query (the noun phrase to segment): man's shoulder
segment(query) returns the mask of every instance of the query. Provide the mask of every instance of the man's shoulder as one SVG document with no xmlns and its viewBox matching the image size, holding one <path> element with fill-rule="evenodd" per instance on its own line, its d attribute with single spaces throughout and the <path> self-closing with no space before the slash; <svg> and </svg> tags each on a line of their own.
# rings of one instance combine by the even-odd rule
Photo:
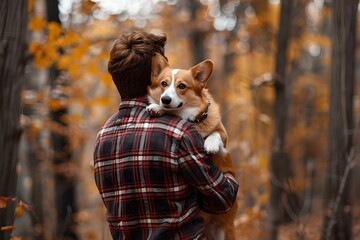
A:
<svg viewBox="0 0 360 240">
<path fill-rule="evenodd" d="M 161 122 L 162 123 L 175 127 L 180 128 L 185 130 L 186 129 L 193 127 L 193 123 L 192 123 L 185 119 L 178 116 L 166 114 L 164 115 L 156 118 L 159 123 Z"/>
<path fill-rule="evenodd" d="M 158 127 L 163 129 L 167 131 L 166 132 L 170 133 L 176 137 L 180 138 L 189 131 L 189 130 L 194 129 L 194 124 L 190 122 L 183 118 L 177 116 L 166 114 L 164 116 L 152 118 L 152 122 L 154 123 L 154 128 Z"/>
</svg>

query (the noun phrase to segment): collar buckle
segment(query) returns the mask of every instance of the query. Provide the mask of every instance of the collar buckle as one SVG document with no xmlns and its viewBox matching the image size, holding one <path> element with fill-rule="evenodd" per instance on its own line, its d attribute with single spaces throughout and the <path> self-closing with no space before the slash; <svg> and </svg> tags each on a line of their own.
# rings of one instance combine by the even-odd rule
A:
<svg viewBox="0 0 360 240">
<path fill-rule="evenodd" d="M 204 120 L 208 117 L 208 110 L 211 103 L 208 99 L 208 105 L 204 112 L 200 115 L 201 116 L 195 119 L 195 120 L 189 122 L 197 123 L 195 124 L 199 123 Z"/>
</svg>

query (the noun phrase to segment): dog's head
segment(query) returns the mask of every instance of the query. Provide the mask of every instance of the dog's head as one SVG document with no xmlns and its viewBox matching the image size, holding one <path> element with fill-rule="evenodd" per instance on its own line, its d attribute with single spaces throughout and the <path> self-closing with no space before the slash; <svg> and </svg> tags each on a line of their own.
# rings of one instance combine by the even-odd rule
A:
<svg viewBox="0 0 360 240">
<path fill-rule="evenodd" d="M 213 62 L 210 60 L 206 60 L 194 66 L 187 70 L 181 69 L 174 69 L 170 67 L 168 63 L 160 54 L 156 54 L 153 58 L 152 65 L 152 83 L 149 89 L 149 94 L 151 98 L 165 109 L 169 111 L 176 111 L 185 108 L 198 108 L 202 101 L 207 105 L 207 100 L 202 98 L 202 91 L 206 85 L 213 71 Z"/>
</svg>

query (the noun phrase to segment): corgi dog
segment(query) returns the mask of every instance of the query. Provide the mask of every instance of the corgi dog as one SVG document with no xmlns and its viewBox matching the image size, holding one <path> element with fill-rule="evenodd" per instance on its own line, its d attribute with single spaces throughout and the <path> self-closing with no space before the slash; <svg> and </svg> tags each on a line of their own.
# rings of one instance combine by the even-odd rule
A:
<svg viewBox="0 0 360 240">
<path fill-rule="evenodd" d="M 156 54 L 153 58 L 152 63 L 152 74 L 151 83 L 148 93 L 148 97 L 150 104 L 146 110 L 153 116 L 160 116 L 166 113 L 176 115 L 195 123 L 195 127 L 205 140 L 204 147 L 207 152 L 213 154 L 212 159 L 214 164 L 223 172 L 231 172 L 234 176 L 234 168 L 232 160 L 226 149 L 227 139 L 227 133 L 221 121 L 221 115 L 219 106 L 205 87 L 213 71 L 213 62 L 210 60 L 203 61 L 187 70 L 171 68 L 166 60 L 160 54 Z M 236 200 L 230 212 L 222 214 L 210 214 L 203 212 L 200 213 L 205 220 L 205 234 L 208 240 L 235 240 L 235 234 L 234 221 L 238 208 Z"/>
</svg>

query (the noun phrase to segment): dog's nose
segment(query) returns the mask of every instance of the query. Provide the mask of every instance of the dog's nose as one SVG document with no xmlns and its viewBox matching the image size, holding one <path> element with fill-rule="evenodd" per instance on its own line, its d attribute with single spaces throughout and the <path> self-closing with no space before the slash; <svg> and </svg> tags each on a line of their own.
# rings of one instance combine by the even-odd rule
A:
<svg viewBox="0 0 360 240">
<path fill-rule="evenodd" d="M 170 104 L 172 99 L 170 99 L 172 98 L 168 96 L 164 96 L 161 98 L 161 102 L 164 104 Z"/>
</svg>

